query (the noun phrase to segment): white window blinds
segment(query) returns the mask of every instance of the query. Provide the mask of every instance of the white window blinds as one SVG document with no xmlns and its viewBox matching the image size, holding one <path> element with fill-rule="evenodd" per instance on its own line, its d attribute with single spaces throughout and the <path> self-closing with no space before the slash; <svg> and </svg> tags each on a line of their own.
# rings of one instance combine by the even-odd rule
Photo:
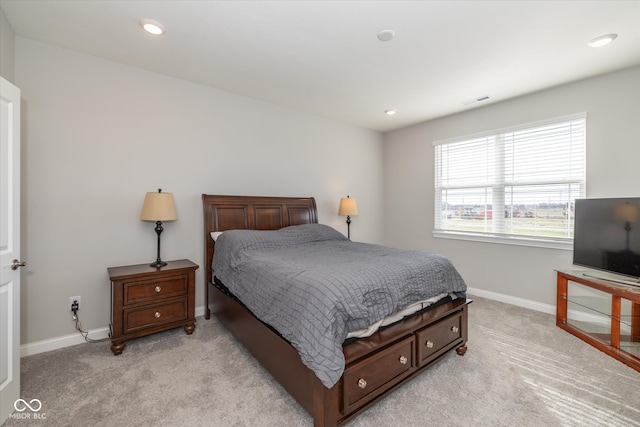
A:
<svg viewBox="0 0 640 427">
<path fill-rule="evenodd" d="M 575 199 L 585 197 L 585 162 L 586 114 L 582 113 L 536 123 L 519 126 L 466 137 L 434 142 L 435 156 L 435 231 L 532 239 L 571 240 L 573 236 L 573 209 Z"/>
</svg>

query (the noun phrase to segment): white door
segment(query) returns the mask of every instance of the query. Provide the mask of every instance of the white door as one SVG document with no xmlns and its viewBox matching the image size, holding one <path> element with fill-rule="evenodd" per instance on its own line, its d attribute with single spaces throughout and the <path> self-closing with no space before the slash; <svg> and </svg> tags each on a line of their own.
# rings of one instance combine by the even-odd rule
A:
<svg viewBox="0 0 640 427">
<path fill-rule="evenodd" d="M 17 265 L 20 259 L 20 90 L 0 76 L 0 237 L 0 425 L 4 422 L 14 410 L 14 404 L 19 397 L 20 389 L 20 271 Z"/>
</svg>

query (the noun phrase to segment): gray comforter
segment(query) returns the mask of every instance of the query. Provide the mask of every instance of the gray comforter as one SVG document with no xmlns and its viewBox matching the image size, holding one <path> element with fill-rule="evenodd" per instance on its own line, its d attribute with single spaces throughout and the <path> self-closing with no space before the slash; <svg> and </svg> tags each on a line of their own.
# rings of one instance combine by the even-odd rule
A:
<svg viewBox="0 0 640 427">
<path fill-rule="evenodd" d="M 349 331 L 365 328 L 388 315 L 397 312 L 413 302 L 444 293 L 450 293 L 458 297 L 465 297 L 466 285 L 449 260 L 441 255 L 419 251 L 405 250 L 370 244 L 352 242 L 331 227 L 318 224 L 306 224 L 273 231 L 229 230 L 217 238 L 212 268 L 215 276 L 260 319 L 274 328 L 296 348 L 304 364 L 314 372 L 324 385 L 330 388 L 340 379 L 345 367 L 342 345 Z"/>
</svg>

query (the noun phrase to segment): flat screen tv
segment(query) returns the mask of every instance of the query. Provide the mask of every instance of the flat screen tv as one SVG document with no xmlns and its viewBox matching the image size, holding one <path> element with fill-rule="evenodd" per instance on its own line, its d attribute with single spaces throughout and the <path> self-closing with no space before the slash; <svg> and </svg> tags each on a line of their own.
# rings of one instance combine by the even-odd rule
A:
<svg viewBox="0 0 640 427">
<path fill-rule="evenodd" d="M 640 284 L 640 197 L 627 198 L 577 199 L 575 205 L 574 240 L 573 263 L 579 265 L 624 276 L 624 283 Z M 600 278 L 613 279 L 606 276 Z"/>
</svg>

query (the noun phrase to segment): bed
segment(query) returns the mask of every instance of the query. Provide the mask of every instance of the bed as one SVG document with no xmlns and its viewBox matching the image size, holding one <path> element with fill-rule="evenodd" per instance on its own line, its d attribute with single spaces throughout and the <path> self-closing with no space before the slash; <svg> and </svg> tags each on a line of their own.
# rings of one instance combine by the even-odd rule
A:
<svg viewBox="0 0 640 427">
<path fill-rule="evenodd" d="M 452 299 L 447 297 L 429 307 L 384 327 L 364 338 L 350 338 L 342 343 L 340 357 L 345 364 L 338 380 L 321 377 L 302 355 L 297 342 L 292 342 L 272 326 L 260 320 L 230 289 L 229 284 L 215 277 L 212 268 L 216 243 L 211 234 L 232 230 L 279 230 L 278 233 L 306 227 L 315 231 L 318 226 L 305 226 L 318 223 L 317 209 L 314 198 L 239 196 L 224 196 L 203 194 L 204 230 L 206 277 L 206 319 L 210 318 L 212 312 L 218 319 L 252 354 L 261 364 L 313 418 L 315 426 L 337 426 L 349 421 L 383 396 L 396 389 L 453 350 L 462 355 L 466 353 L 468 305 L 471 301 L 464 297 Z M 235 232 L 238 236 L 251 233 Z M 222 247 L 222 238 L 217 243 Z M 217 261 L 219 266 L 223 255 Z"/>
</svg>

